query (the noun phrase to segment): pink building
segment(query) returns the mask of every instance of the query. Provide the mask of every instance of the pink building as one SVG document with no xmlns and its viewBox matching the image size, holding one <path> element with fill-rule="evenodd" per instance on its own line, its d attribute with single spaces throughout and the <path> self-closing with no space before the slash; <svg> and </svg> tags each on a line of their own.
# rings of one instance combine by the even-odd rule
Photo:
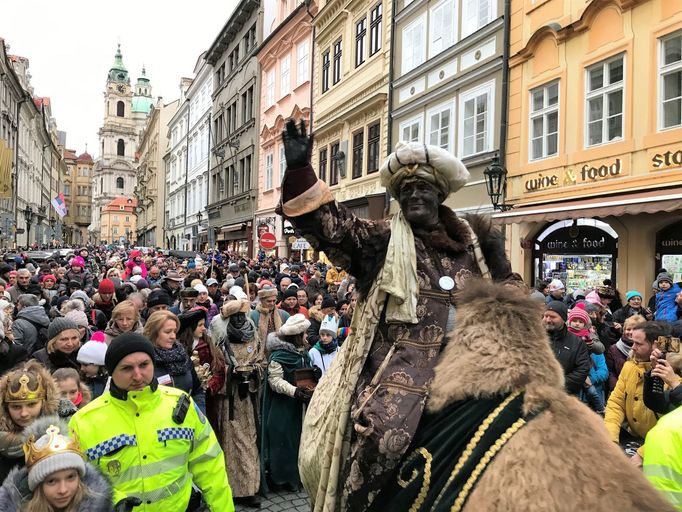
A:
<svg viewBox="0 0 682 512">
<path fill-rule="evenodd" d="M 261 67 L 260 114 L 260 147 L 258 167 L 258 195 L 254 234 L 254 247 L 260 248 L 258 238 L 264 232 L 274 233 L 277 239 L 276 249 L 264 251 L 269 255 L 274 253 L 281 257 L 290 255 L 289 235 L 283 235 L 283 219 L 275 214 L 275 209 L 280 197 L 280 185 L 286 166 L 281 136 L 286 121 L 290 118 L 310 120 L 311 105 L 312 41 L 312 17 L 318 12 L 315 0 L 306 8 L 305 3 L 296 4 L 292 1 L 276 1 L 265 2 L 264 41 L 257 55 Z"/>
</svg>

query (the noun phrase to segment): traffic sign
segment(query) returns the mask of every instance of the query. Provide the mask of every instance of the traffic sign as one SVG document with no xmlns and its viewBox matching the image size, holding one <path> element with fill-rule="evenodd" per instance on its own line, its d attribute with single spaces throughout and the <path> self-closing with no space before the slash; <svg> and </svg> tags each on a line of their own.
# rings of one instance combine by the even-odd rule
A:
<svg viewBox="0 0 682 512">
<path fill-rule="evenodd" d="M 310 245 L 305 238 L 298 238 L 292 245 L 292 250 L 305 250 L 310 249 Z"/>
<path fill-rule="evenodd" d="M 275 248 L 276 244 L 276 237 L 273 233 L 265 232 L 261 234 L 259 241 L 260 245 L 264 249 L 271 249 Z"/>
</svg>

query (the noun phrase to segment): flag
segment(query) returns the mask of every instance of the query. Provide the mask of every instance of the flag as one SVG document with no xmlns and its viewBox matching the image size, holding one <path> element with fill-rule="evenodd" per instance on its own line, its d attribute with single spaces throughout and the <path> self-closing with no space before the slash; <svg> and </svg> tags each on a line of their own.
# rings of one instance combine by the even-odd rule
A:
<svg viewBox="0 0 682 512">
<path fill-rule="evenodd" d="M 63 193 L 59 193 L 59 195 L 53 199 L 52 199 L 51 203 L 55 209 L 55 211 L 59 214 L 60 218 L 64 218 L 67 214 L 67 208 L 64 197 Z"/>
<path fill-rule="evenodd" d="M 12 175 L 13 153 L 12 149 L 5 146 L 5 141 L 0 138 L 0 198 L 8 198 L 12 197 Z"/>
</svg>

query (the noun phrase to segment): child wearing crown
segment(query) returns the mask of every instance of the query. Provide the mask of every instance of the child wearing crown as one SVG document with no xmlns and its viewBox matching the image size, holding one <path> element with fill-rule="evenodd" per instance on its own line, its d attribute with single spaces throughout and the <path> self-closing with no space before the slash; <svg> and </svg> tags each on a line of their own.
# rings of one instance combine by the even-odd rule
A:
<svg viewBox="0 0 682 512">
<path fill-rule="evenodd" d="M 26 466 L 22 468 L 17 467 L 12 470 L 0 488 L 0 510 L 4 512 L 40 512 L 44 511 L 85 512 L 111 512 L 113 508 L 112 490 L 110 484 L 98 470 L 83 459 L 77 439 L 67 437 L 68 427 L 57 416 L 46 416 L 35 421 L 24 433 L 23 453 Z"/>
<path fill-rule="evenodd" d="M 54 380 L 44 367 L 35 361 L 31 361 L 5 374 L 0 380 L 0 479 L 4 481 L 11 469 L 24 464 L 22 445 L 23 441 L 22 433 L 24 429 L 32 424 L 40 416 L 57 414 L 59 400 L 59 392 Z"/>
</svg>

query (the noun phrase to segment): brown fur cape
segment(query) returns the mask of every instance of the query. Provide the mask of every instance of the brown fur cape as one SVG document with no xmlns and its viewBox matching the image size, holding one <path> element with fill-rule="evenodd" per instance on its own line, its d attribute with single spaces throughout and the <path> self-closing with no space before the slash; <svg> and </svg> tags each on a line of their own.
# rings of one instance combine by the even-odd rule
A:
<svg viewBox="0 0 682 512">
<path fill-rule="evenodd" d="M 486 397 L 525 388 L 524 412 L 541 412 L 514 435 L 491 462 L 470 494 L 463 510 L 467 512 L 604 511 L 661 512 L 674 510 L 609 438 L 602 419 L 564 391 L 562 370 L 551 351 L 547 335 L 541 322 L 542 305 L 528 298 L 528 289 L 517 284 L 493 284 L 479 279 L 470 281 L 458 295 L 456 326 L 436 368 L 428 408 L 431 413 L 436 413 L 455 401 L 469 398 Z"/>
</svg>

